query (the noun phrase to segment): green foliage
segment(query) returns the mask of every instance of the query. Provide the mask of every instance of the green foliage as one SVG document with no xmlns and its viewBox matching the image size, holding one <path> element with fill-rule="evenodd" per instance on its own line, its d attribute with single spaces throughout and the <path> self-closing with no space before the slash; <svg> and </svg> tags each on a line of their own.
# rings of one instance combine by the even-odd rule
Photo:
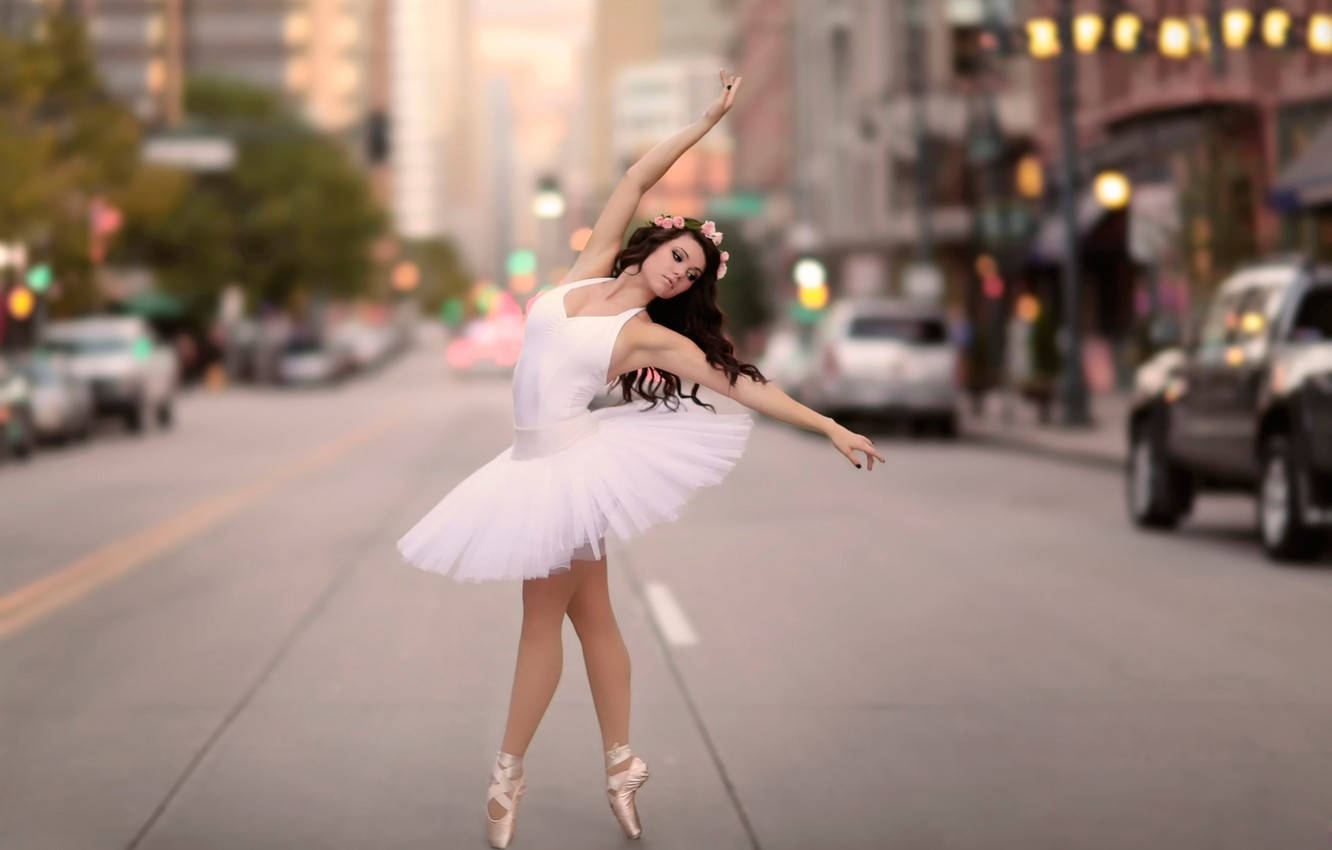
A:
<svg viewBox="0 0 1332 850">
<path fill-rule="evenodd" d="M 133 224 L 120 244 L 120 258 L 148 261 L 156 268 L 169 291 L 212 305 L 221 289 L 234 280 L 246 291 L 247 303 L 301 304 L 306 294 L 317 292 L 329 297 L 355 296 L 370 290 L 372 273 L 371 245 L 385 227 L 385 218 L 374 202 L 366 179 L 339 144 L 303 126 L 277 95 L 258 87 L 229 80 L 203 78 L 189 81 L 185 97 L 193 132 L 230 136 L 238 146 L 237 164 L 228 174 L 174 177 L 144 172 L 121 201 L 132 214 Z"/>
<path fill-rule="evenodd" d="M 402 256 L 417 265 L 420 271 L 420 282 L 417 289 L 417 296 L 425 313 L 430 314 L 438 313 L 442 305 L 450 299 L 466 300 L 472 278 L 454 242 L 446 238 L 422 240 L 405 240 L 402 246 Z"/>
<path fill-rule="evenodd" d="M 726 277 L 718 282 L 720 307 L 726 315 L 728 332 L 738 345 L 744 341 L 751 331 L 767 325 L 771 320 L 771 310 L 766 299 L 765 286 L 760 259 L 752 244 L 744 238 L 741 221 L 719 221 L 716 228 L 724 233 L 721 249 L 730 253 Z"/>
<path fill-rule="evenodd" d="M 100 85 L 80 18 L 63 12 L 49 16 L 42 39 L 17 39 L 0 31 L 0 232 L 28 243 L 31 257 L 51 262 L 61 294 L 52 304 L 52 313 L 57 316 L 82 312 L 97 306 L 88 257 L 88 204 L 95 195 L 113 192 L 128 181 L 135 170 L 140 137 L 137 122 L 125 108 L 111 99 Z"/>
</svg>

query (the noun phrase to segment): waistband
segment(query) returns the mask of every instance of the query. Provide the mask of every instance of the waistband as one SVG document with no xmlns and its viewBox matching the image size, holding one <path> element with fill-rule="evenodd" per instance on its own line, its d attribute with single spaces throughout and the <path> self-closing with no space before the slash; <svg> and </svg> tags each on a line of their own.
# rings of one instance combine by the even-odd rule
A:
<svg viewBox="0 0 1332 850">
<path fill-rule="evenodd" d="M 523 460 L 546 456 L 567 448 L 579 439 L 595 431 L 599 426 L 599 422 L 588 410 L 567 419 L 532 427 L 524 427 L 514 426 L 514 441 L 511 458 L 515 460 Z"/>
</svg>

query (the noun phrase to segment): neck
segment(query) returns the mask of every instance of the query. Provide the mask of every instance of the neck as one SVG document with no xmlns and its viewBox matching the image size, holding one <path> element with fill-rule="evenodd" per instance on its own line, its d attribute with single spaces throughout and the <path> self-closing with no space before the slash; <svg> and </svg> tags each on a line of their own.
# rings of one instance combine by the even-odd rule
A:
<svg viewBox="0 0 1332 850">
<path fill-rule="evenodd" d="M 634 307 L 646 307 L 656 296 L 639 271 L 632 271 L 626 270 L 610 281 L 607 293 L 607 300 L 617 304 L 622 305 L 624 309 L 630 309 Z"/>
</svg>

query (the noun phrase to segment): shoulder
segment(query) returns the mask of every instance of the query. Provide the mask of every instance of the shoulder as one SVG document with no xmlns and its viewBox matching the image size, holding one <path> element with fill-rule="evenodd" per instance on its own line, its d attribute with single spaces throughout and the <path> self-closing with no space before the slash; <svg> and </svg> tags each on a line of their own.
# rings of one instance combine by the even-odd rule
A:
<svg viewBox="0 0 1332 850">
<path fill-rule="evenodd" d="M 623 325 L 623 336 L 628 339 L 634 348 L 644 351 L 665 351 L 689 347 L 693 345 L 689 338 L 670 328 L 653 321 L 645 309 L 631 316 Z"/>
</svg>

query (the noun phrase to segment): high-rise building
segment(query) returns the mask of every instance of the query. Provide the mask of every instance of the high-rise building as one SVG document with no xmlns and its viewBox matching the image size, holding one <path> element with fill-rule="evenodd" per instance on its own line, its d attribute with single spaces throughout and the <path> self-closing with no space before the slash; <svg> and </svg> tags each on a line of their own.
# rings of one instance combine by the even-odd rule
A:
<svg viewBox="0 0 1332 850">
<path fill-rule="evenodd" d="M 721 92 L 718 61 L 713 57 L 670 59 L 627 67 L 616 76 L 611 147 L 614 173 L 622 174 L 654 145 L 703 115 Z M 732 142 L 728 124 L 718 125 L 678 160 L 644 198 L 644 205 L 650 210 L 695 217 L 704 216 L 708 199 L 730 190 Z"/>
<path fill-rule="evenodd" d="M 586 159 L 588 180 L 596 202 L 606 198 L 624 171 L 618 171 L 612 146 L 615 105 L 614 96 L 619 74 L 625 68 L 654 61 L 660 56 L 662 32 L 661 0 L 596 0 L 593 16 L 592 33 L 586 65 L 587 83 L 585 90 L 588 126 Z"/>
<path fill-rule="evenodd" d="M 474 191 L 472 128 L 476 97 L 473 88 L 471 16 L 467 0 L 399 0 L 391 7 L 391 127 L 393 175 L 393 209 L 396 231 L 409 238 L 427 238 L 450 233 L 461 236 L 466 250 L 466 231 L 475 219 L 469 207 Z"/>
<path fill-rule="evenodd" d="M 87 16 L 91 43 L 108 89 L 151 123 L 174 123 L 180 116 L 184 79 L 204 74 L 244 81 L 284 94 L 315 127 L 334 133 L 349 133 L 361 126 L 368 102 L 367 70 L 372 0 L 71 0 Z"/>
</svg>

